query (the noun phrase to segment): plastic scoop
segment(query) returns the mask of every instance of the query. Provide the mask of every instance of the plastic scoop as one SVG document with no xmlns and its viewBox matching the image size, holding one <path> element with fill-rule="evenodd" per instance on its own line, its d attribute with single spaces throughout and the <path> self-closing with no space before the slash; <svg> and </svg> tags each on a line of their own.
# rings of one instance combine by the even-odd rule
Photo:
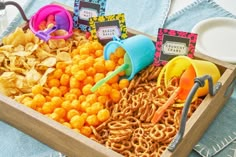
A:
<svg viewBox="0 0 236 157">
<path fill-rule="evenodd" d="M 69 30 L 70 25 L 69 20 L 67 16 L 67 13 L 65 11 L 61 11 L 61 12 L 55 15 L 55 18 L 56 24 L 59 28 L 60 29 Z"/>
<path fill-rule="evenodd" d="M 108 81 L 112 78 L 119 73 L 123 71 L 125 71 L 126 76 L 127 75 L 130 75 L 132 71 L 132 66 L 131 61 L 128 55 L 126 54 L 128 53 L 125 53 L 124 58 L 124 64 L 123 64 L 120 66 L 115 70 L 104 78 L 98 81 L 91 89 L 92 92 L 94 92 L 102 85 Z"/>
<path fill-rule="evenodd" d="M 177 97 L 181 99 L 181 100 L 185 100 L 187 98 L 188 94 L 189 93 L 191 89 L 194 84 L 194 79 L 196 76 L 195 70 L 194 69 L 192 65 L 190 65 L 183 73 L 180 78 L 179 85 L 179 86 L 173 93 L 166 102 L 165 104 L 158 108 L 158 109 L 154 114 L 153 118 L 152 118 L 151 122 L 155 124 L 156 123 L 160 120 L 167 108 L 175 102 L 175 100 Z"/>
<path fill-rule="evenodd" d="M 45 30 L 36 32 L 36 36 L 37 36 L 41 39 L 45 41 L 48 41 L 50 38 L 50 34 L 58 29 L 57 26 L 54 26 L 50 28 Z"/>
<path fill-rule="evenodd" d="M 180 89 L 179 93 L 178 94 L 178 98 L 181 100 L 186 100 L 187 97 L 190 91 L 194 84 L 194 80 L 196 76 L 195 70 L 194 69 L 192 65 L 190 65 L 184 72 L 181 76 L 179 85 Z"/>
<path fill-rule="evenodd" d="M 69 31 L 69 20 L 65 11 L 62 11 L 57 14 L 55 14 L 55 19 L 56 25 L 51 28 L 47 29 L 48 30 L 38 31 L 36 32 L 36 36 L 37 36 L 42 39 L 42 40 L 47 41 L 50 39 L 50 34 L 55 31 L 59 29 L 62 29 L 67 31 L 68 29 Z"/>
</svg>

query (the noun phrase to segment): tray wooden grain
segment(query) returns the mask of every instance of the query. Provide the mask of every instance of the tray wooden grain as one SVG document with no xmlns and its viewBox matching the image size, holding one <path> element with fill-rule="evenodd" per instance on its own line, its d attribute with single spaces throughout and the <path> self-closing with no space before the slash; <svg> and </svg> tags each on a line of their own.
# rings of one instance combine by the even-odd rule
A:
<svg viewBox="0 0 236 157">
<path fill-rule="evenodd" d="M 64 154 L 70 157 L 120 157 L 123 156 L 90 139 L 84 136 L 77 133 L 55 121 L 50 119 L 38 112 L 18 103 L 10 98 L 0 94 L 0 120 L 5 122 L 20 130 L 45 144 L 54 149 L 59 151 Z M 236 66 L 231 64 L 226 63 L 201 54 L 196 53 L 196 58 L 209 61 L 215 63 L 220 70 L 221 76 L 219 80 L 222 84 L 222 86 L 216 95 L 214 96 L 207 95 L 201 104 L 188 121 L 186 127 L 185 132 L 183 138 L 176 148 L 173 152 L 166 150 L 162 155 L 162 157 L 183 157 L 187 156 L 191 151 L 193 147 L 199 140 L 206 130 L 210 124 L 217 115 L 224 105 L 230 96 L 231 92 L 233 89 L 233 82 L 236 76 Z M 144 34 L 142 33 L 128 28 L 129 36 L 137 34 Z M 148 36 L 155 42 L 156 38 Z M 72 11 L 72 9 L 65 6 L 68 10 Z M 27 24 L 21 27 L 27 28 Z"/>
</svg>

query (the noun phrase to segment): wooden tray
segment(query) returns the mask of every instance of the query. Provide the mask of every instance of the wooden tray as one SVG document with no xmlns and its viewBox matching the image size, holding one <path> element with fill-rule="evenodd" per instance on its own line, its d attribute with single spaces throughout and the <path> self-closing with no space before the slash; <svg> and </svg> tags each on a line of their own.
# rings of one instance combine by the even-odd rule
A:
<svg viewBox="0 0 236 157">
<path fill-rule="evenodd" d="M 118 157 L 123 156 L 116 152 L 111 150 L 100 144 L 84 136 L 77 133 L 55 121 L 50 119 L 38 112 L 18 103 L 10 98 L 0 94 L 0 120 L 5 122 L 20 130 L 45 144 L 54 149 L 59 151 L 64 154 L 70 157 L 76 157 L 80 156 L 85 157 L 106 157 Z M 230 96 L 232 92 L 233 88 L 233 82 L 235 78 L 236 72 L 236 66 L 226 63 L 220 61 L 204 55 L 196 53 L 196 58 L 209 61 L 215 63 L 220 70 L 221 74 L 221 78 L 218 81 L 222 83 L 222 87 L 219 90 L 215 96 L 207 95 L 201 104 L 188 121 L 186 127 L 184 135 L 181 141 L 173 152 L 166 150 L 162 155 L 162 157 L 183 157 L 187 156 L 191 151 L 193 147 L 199 140 L 212 121 L 214 119 Z M 129 36 L 137 34 L 144 34 L 128 28 Z M 148 37 L 152 38 L 154 42 L 157 39 L 154 37 Z M 21 27 L 27 28 L 27 23 Z M 69 10 L 72 11 L 71 8 L 65 7 Z"/>
</svg>

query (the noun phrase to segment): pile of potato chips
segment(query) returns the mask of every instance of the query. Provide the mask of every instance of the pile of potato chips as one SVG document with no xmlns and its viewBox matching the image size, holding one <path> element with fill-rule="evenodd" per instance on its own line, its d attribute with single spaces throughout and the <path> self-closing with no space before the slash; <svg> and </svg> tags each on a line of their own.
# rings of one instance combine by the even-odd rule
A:
<svg viewBox="0 0 236 157">
<path fill-rule="evenodd" d="M 2 43 L 0 46 L 0 65 L 1 63 L 0 72 L 0 92 L 7 96 L 14 98 L 15 96 L 31 92 L 31 87 L 39 83 L 42 85 L 46 83 L 47 77 L 50 73 L 54 71 L 54 67 L 57 61 L 71 62 L 70 52 L 76 47 L 87 41 L 85 34 L 79 31 L 80 30 L 75 30 L 72 38 L 66 40 L 62 39 L 56 40 L 49 40 L 48 42 L 44 42 L 34 35 L 30 29 L 27 29 L 25 32 L 22 28 L 18 27 L 15 31 L 2 39 Z"/>
</svg>

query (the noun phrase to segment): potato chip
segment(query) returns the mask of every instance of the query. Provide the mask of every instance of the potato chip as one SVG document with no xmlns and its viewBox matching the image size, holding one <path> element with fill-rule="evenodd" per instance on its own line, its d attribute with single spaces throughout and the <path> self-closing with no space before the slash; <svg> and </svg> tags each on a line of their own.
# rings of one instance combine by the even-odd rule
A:
<svg viewBox="0 0 236 157">
<path fill-rule="evenodd" d="M 0 63 L 2 63 L 4 61 L 5 57 L 5 55 L 0 53 Z"/>
<path fill-rule="evenodd" d="M 43 60 L 47 58 L 47 57 L 51 57 L 56 56 L 52 54 L 47 52 L 47 51 L 44 50 L 40 48 L 39 47 L 36 51 L 35 56 L 36 54 L 36 56 L 39 60 Z"/>
<path fill-rule="evenodd" d="M 52 50 L 46 42 L 43 43 L 39 45 L 41 46 L 39 48 L 47 52 L 51 52 Z"/>
<path fill-rule="evenodd" d="M 26 72 L 25 78 L 29 84 L 31 86 L 35 85 L 40 80 L 42 76 L 38 71 L 33 68 L 31 69 L 29 70 L 31 71 Z"/>
<path fill-rule="evenodd" d="M 29 44 L 28 42 L 25 46 L 25 51 L 33 52 L 36 51 L 39 46 L 38 44 L 35 44 L 31 42 Z"/>
<path fill-rule="evenodd" d="M 3 54 L 8 58 L 10 55 L 11 54 L 7 51 L 4 50 L 0 52 L 2 54 Z M 10 50 L 10 52 L 11 52 L 11 51 Z"/>
<path fill-rule="evenodd" d="M 6 37 L 3 37 L 2 41 L 4 45 L 13 45 L 15 47 L 19 45 L 25 45 L 26 41 L 25 43 L 25 34 L 22 28 L 17 27 L 15 31 L 13 33 Z"/>
<path fill-rule="evenodd" d="M 16 80 L 17 78 L 15 73 L 13 72 L 4 72 L 0 77 L 0 90 L 4 95 L 11 96 L 13 94 L 18 94 L 19 92 L 18 88 L 17 90 L 15 83 L 16 85 Z"/>
<path fill-rule="evenodd" d="M 3 64 L 4 66 L 7 70 L 5 71 L 9 71 L 16 72 L 22 74 L 26 73 L 25 72 L 25 69 L 17 67 L 14 65 L 15 61 L 15 59 L 16 58 L 12 57 L 8 60 L 9 59 L 5 59 Z"/>
<path fill-rule="evenodd" d="M 20 51 L 24 51 L 25 49 L 23 45 L 18 45 L 14 47 L 13 46 L 13 51 L 16 52 Z"/>
<path fill-rule="evenodd" d="M 28 51 L 18 51 L 11 54 L 13 55 L 22 57 L 26 57 L 32 54 L 32 52 Z"/>
<path fill-rule="evenodd" d="M 19 94 L 19 90 L 15 88 L 7 88 L 3 85 L 5 84 L 0 82 L 0 93 L 2 93 L 2 94 L 7 96 L 10 97 L 14 98 L 13 95 L 18 95 Z"/>
<path fill-rule="evenodd" d="M 38 43 L 39 44 L 43 42 L 44 41 L 41 41 L 31 30 L 27 29 L 25 33 L 24 30 L 22 28 L 18 27 L 17 27 L 15 31 L 7 36 L 5 37 L 3 37 L 2 42 L 5 45 L 13 45 L 15 47 L 19 45 L 23 45 L 23 46 L 28 43 L 31 42 L 36 43 L 34 44 Z"/>
<path fill-rule="evenodd" d="M 57 59 L 57 61 L 61 61 L 69 63 L 72 62 L 72 59 L 70 54 L 66 52 L 61 52 L 59 53 L 58 53 L 56 57 Z"/>
<path fill-rule="evenodd" d="M 72 46 L 71 43 L 69 44 L 65 47 L 59 48 L 55 51 L 58 53 L 63 52 L 67 52 L 68 53 L 69 52 L 70 54 L 71 46 Z"/>
<path fill-rule="evenodd" d="M 13 72 L 4 72 L 0 77 L 1 79 L 8 80 L 12 80 L 16 78 L 16 74 Z"/>
<path fill-rule="evenodd" d="M 28 65 L 24 65 L 24 67 L 31 67 L 35 67 L 35 65 L 40 63 L 35 57 L 31 56 L 29 56 L 28 58 L 27 56 L 26 63 Z M 27 69 L 28 69 L 29 68 L 27 68 Z"/>
<path fill-rule="evenodd" d="M 12 52 L 13 50 L 13 45 L 4 45 L 0 47 L 0 52 L 5 51 Z"/>
<path fill-rule="evenodd" d="M 66 43 L 64 39 L 58 39 L 56 40 L 49 40 L 48 42 L 49 46 L 51 49 L 55 49 L 56 50 L 58 48 L 66 47 Z"/>
<path fill-rule="evenodd" d="M 68 34 L 69 33 L 65 30 L 63 29 L 59 29 L 55 31 L 54 34 L 56 36 L 64 36 Z"/>
<path fill-rule="evenodd" d="M 0 69 L 0 74 L 3 74 L 1 73 L 9 71 L 6 67 L 2 66 L 1 66 Z"/>
<path fill-rule="evenodd" d="M 49 57 L 47 58 L 40 63 L 39 62 L 38 66 L 51 67 L 55 66 L 57 61 L 56 57 Z"/>
<path fill-rule="evenodd" d="M 29 92 L 32 90 L 28 88 L 28 86 L 29 88 L 28 83 L 24 76 L 20 75 L 16 75 L 16 80 L 15 84 L 16 88 L 17 88 L 22 91 L 25 92 Z"/>
<path fill-rule="evenodd" d="M 22 102 L 23 99 L 27 97 L 33 97 L 33 94 L 31 93 L 26 93 L 28 94 L 19 95 L 14 97 L 14 99 L 18 102 Z M 1 92 L 1 88 L 0 90 Z"/>
<path fill-rule="evenodd" d="M 41 78 L 39 82 L 40 85 L 44 85 L 46 82 L 48 75 L 54 71 L 56 69 L 54 68 L 48 68 L 44 74 Z"/>
<path fill-rule="evenodd" d="M 27 43 L 31 42 L 35 44 L 40 44 L 44 42 L 41 40 L 36 36 L 35 35 L 30 29 L 27 29 L 25 33 L 25 42 Z"/>
</svg>

